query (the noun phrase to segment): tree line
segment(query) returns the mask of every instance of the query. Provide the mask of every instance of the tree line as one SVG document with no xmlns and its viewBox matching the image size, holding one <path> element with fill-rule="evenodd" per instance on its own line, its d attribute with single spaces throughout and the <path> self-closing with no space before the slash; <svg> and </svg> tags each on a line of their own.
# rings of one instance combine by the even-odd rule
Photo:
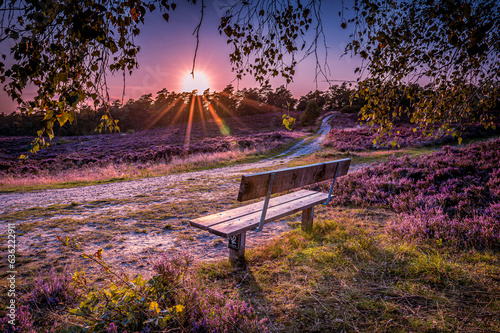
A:
<svg viewBox="0 0 500 333">
<path fill-rule="evenodd" d="M 110 105 L 105 105 L 95 108 L 87 103 L 78 108 L 73 122 L 62 127 L 56 122 L 54 126 L 55 135 L 84 135 L 95 134 L 103 116 L 109 113 L 114 120 L 118 120 L 118 126 L 121 132 L 142 130 L 161 127 L 194 121 L 207 121 L 218 117 L 222 119 L 235 116 L 246 116 L 274 112 L 305 111 L 309 101 L 314 101 L 315 108 L 319 110 L 326 110 L 343 109 L 348 112 L 360 110 L 357 106 L 352 107 L 349 99 L 353 89 L 345 83 L 338 85 L 334 85 L 325 91 L 311 91 L 296 99 L 284 85 L 274 88 L 267 84 L 259 88 L 244 88 L 238 91 L 230 83 L 221 92 L 211 92 L 207 91 L 200 95 L 187 92 L 178 93 L 164 89 L 157 92 L 155 97 L 152 93 L 144 95 L 137 99 L 130 99 L 124 103 L 118 100 L 113 101 Z M 13 136 L 36 135 L 44 118 L 44 112 L 37 112 L 31 113 L 15 111 L 9 114 L 0 113 L 0 135 Z M 302 122 L 314 120 L 303 116 Z"/>
</svg>

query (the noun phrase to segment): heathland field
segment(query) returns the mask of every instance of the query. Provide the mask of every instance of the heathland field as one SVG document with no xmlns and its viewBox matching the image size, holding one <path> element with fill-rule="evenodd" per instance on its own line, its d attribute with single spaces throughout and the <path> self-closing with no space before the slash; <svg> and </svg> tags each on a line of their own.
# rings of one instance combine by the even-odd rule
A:
<svg viewBox="0 0 500 333">
<path fill-rule="evenodd" d="M 500 141 L 497 131 L 469 127 L 460 146 L 451 136 L 426 137 L 404 124 L 396 124 L 398 133 L 389 145 L 373 144 L 374 135 L 352 115 L 333 112 L 329 122 L 331 129 L 317 151 L 299 157 L 292 152 L 273 158 L 303 139 L 303 146 L 317 141 L 314 133 L 321 123 L 289 131 L 282 129 L 280 113 L 224 119 L 224 123 L 194 123 L 190 129 L 184 124 L 141 132 L 57 138 L 49 148 L 21 163 L 18 159 L 32 138 L 0 137 L 0 217 L 3 235 L 9 233 L 7 225 L 15 225 L 18 308 L 16 331 L 1 317 L 0 329 L 8 332 L 348 332 L 500 332 Z M 248 232 L 246 262 L 232 266 L 227 259 L 227 244 L 217 237 L 189 226 L 188 220 L 235 207 L 240 175 L 348 157 L 353 159 L 349 174 L 337 181 L 333 203 L 316 208 L 313 232 L 300 231 L 300 212 L 270 224 L 261 232 Z M 7 281 L 7 261 L 1 261 L 2 281 Z M 1 296 L 7 300 L 7 285 L 3 283 Z M 315 188 L 327 192 L 329 183 Z M 1 250 L 8 252 L 5 241 Z"/>
</svg>

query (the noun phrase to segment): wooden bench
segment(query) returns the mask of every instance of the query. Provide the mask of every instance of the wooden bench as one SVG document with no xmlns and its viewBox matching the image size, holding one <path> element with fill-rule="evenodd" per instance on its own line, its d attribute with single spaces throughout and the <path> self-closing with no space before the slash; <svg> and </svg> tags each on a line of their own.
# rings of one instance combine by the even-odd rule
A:
<svg viewBox="0 0 500 333">
<path fill-rule="evenodd" d="M 246 231 L 252 230 L 261 231 L 265 224 L 302 210 L 302 229 L 308 232 L 312 230 L 314 205 L 329 203 L 336 178 L 347 174 L 350 164 L 350 159 L 332 161 L 304 166 L 246 175 L 242 176 L 238 197 L 240 202 L 265 196 L 265 200 L 237 208 L 191 220 L 189 225 L 205 230 L 222 237 L 228 239 L 229 257 L 230 261 L 237 261 L 244 257 Z M 270 198 L 272 194 L 278 193 L 332 179 L 333 180 L 328 194 L 309 190 L 302 190 L 281 196 Z"/>
</svg>

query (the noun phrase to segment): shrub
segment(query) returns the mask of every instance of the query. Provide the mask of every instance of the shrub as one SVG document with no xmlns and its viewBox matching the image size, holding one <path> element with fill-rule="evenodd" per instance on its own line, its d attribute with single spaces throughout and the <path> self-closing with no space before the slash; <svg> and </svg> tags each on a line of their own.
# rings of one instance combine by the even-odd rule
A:
<svg viewBox="0 0 500 333">
<path fill-rule="evenodd" d="M 196 315 L 192 330 L 194 332 L 255 332 L 268 332 L 267 328 L 265 327 L 266 319 L 259 321 L 256 320 L 254 311 L 250 303 L 245 302 L 238 299 L 234 300 L 228 300 L 218 289 L 213 290 L 206 290 L 200 298 L 198 306 L 200 313 Z"/>
<path fill-rule="evenodd" d="M 53 266 L 49 273 L 49 278 L 43 279 L 40 275 L 31 293 L 27 294 L 27 301 L 30 306 L 34 308 L 46 308 L 55 309 L 65 304 L 69 304 L 73 301 L 75 296 L 70 287 L 71 278 L 66 268 L 61 274 L 57 274 Z"/>
<path fill-rule="evenodd" d="M 301 125 L 306 125 L 313 124 L 320 115 L 320 109 L 317 104 L 315 99 L 307 101 L 307 105 L 305 111 L 301 114 L 300 121 Z"/>
<path fill-rule="evenodd" d="M 58 324 L 55 322 L 48 322 L 47 315 L 47 311 L 51 310 L 55 312 L 59 312 L 73 302 L 76 296 L 70 285 L 71 278 L 66 269 L 61 273 L 56 273 L 53 266 L 49 272 L 48 277 L 44 279 L 40 276 L 30 292 L 18 298 L 18 302 L 15 317 L 15 326 L 8 322 L 12 320 L 7 316 L 0 319 L 0 332 L 11 333 L 31 333 L 40 332 L 41 327 L 45 328 L 44 332 L 52 332 L 57 329 Z"/>
<path fill-rule="evenodd" d="M 500 217 L 498 185 L 500 181 L 499 165 L 500 161 L 500 138 L 459 149 L 447 146 L 439 152 L 413 159 L 407 157 L 393 158 L 376 166 L 370 167 L 363 172 L 354 173 L 340 179 L 338 183 L 337 195 L 333 201 L 338 204 L 361 206 L 372 206 L 391 209 L 400 214 L 396 223 L 390 229 L 408 238 L 433 238 L 461 246 L 486 247 L 500 247 L 500 225 L 497 221 Z"/>
<path fill-rule="evenodd" d="M 33 317 L 27 305 L 21 305 L 16 309 L 15 318 L 15 326 L 8 322 L 12 320 L 7 316 L 0 318 L 0 331 L 6 333 L 36 333 L 34 326 L 34 322 Z"/>
<path fill-rule="evenodd" d="M 75 273 L 74 279 L 82 292 L 82 300 L 78 308 L 69 311 L 73 314 L 85 320 L 85 324 L 78 324 L 71 327 L 70 332 L 164 332 L 168 331 L 185 332 L 228 332 L 232 331 L 257 332 L 265 331 L 264 322 L 256 319 L 253 309 L 247 302 L 225 297 L 217 290 L 206 291 L 199 293 L 190 283 L 186 276 L 192 260 L 184 255 L 172 255 L 162 254 L 159 258 L 150 260 L 155 274 L 148 281 L 139 276 L 132 280 L 125 274 L 118 274 L 102 260 L 102 248 L 94 254 L 89 255 L 82 251 L 84 256 L 100 265 L 111 280 L 98 290 L 88 285 L 83 271 Z M 70 239 L 59 239 L 63 244 L 79 251 L 81 247 Z"/>
<path fill-rule="evenodd" d="M 341 109 L 341 113 L 357 113 L 361 110 L 362 106 L 362 105 L 353 104 L 351 105 L 346 105 Z"/>
<path fill-rule="evenodd" d="M 392 148 L 393 141 L 397 147 L 413 147 L 439 145 L 457 142 L 457 138 L 452 137 L 451 132 L 439 132 L 437 136 L 432 135 L 430 136 L 425 135 L 421 129 L 414 129 L 412 124 L 401 122 L 395 123 L 393 127 L 393 135 L 386 135 L 381 138 L 377 138 L 379 133 L 368 126 L 360 124 L 357 115 L 353 114 L 340 114 L 333 119 L 332 124 L 333 127 L 328 134 L 323 144 L 326 147 L 330 147 L 343 152 L 348 151 L 375 150 Z M 500 119 L 496 118 L 496 129 L 492 128 L 486 129 L 478 125 L 463 127 L 461 136 L 463 139 L 470 138 L 482 138 L 500 133 Z M 374 145 L 374 139 L 378 140 Z"/>
<path fill-rule="evenodd" d="M 483 214 L 476 212 L 470 217 L 461 218 L 457 217 L 450 218 L 440 208 L 427 210 L 419 208 L 411 214 L 399 214 L 398 218 L 389 225 L 389 229 L 406 239 L 434 239 L 465 247 L 484 248 L 493 248 L 499 246 L 500 228 L 498 222 L 500 219 L 500 214 L 488 213 Z"/>
</svg>

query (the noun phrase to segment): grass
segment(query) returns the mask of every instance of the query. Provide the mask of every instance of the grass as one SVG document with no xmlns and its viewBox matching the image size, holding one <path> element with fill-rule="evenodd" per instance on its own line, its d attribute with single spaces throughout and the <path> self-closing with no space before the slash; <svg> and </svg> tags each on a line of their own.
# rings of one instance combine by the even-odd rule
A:
<svg viewBox="0 0 500 333">
<path fill-rule="evenodd" d="M 270 332 L 489 332 L 500 331 L 500 252 L 490 250 L 457 250 L 436 242 L 418 243 L 403 241 L 386 232 L 385 225 L 395 217 L 393 213 L 381 209 L 319 206 L 316 211 L 314 229 L 310 235 L 301 231 L 296 218 L 287 220 L 293 230 L 259 245 L 247 248 L 247 262 L 239 267 L 232 267 L 225 257 L 217 261 L 199 263 L 191 270 L 192 282 L 200 290 L 221 287 L 228 297 L 238 295 L 251 302 L 259 317 L 268 319 Z M 132 259 L 121 254 L 139 242 L 150 242 L 153 237 L 161 242 L 168 233 L 179 247 L 198 252 L 195 244 L 205 243 L 209 246 L 225 246 L 220 238 L 206 239 L 208 233 L 187 227 L 187 219 L 229 208 L 236 202 L 234 187 L 219 187 L 225 180 L 217 179 L 212 182 L 190 181 L 179 184 L 175 202 L 157 203 L 155 195 L 142 195 L 129 199 L 37 207 L 3 215 L 0 220 L 18 222 L 19 244 L 28 244 L 17 252 L 18 285 L 20 293 L 27 292 L 39 274 L 45 274 L 53 264 L 58 270 L 68 264 L 72 271 L 85 267 L 89 275 L 98 270 L 55 243 L 55 235 L 74 234 L 77 240 L 89 246 L 89 253 L 103 247 L 106 257 L 117 261 L 119 269 L 149 274 L 145 265 L 150 257 L 164 250 L 160 247 L 137 251 Z M 394 154 L 422 155 L 436 149 L 432 147 L 385 151 L 371 151 L 348 154 L 326 149 L 312 155 L 302 157 L 280 167 L 308 164 L 351 156 L 354 164 L 380 161 Z M 210 184 L 220 192 L 220 198 L 199 201 L 199 194 L 210 189 Z M 7 270 L 3 263 L 0 277 L 5 280 Z M 74 219 L 69 216 L 86 213 L 85 219 Z M 183 166 L 187 168 L 203 167 L 194 163 Z"/>
<path fill-rule="evenodd" d="M 235 150 L 214 153 L 196 154 L 185 157 L 176 157 L 170 163 L 158 162 L 153 162 L 145 164 L 125 163 L 94 167 L 86 167 L 53 173 L 43 172 L 38 175 L 13 175 L 3 176 L 0 180 L 0 193 L 14 193 L 34 191 L 48 189 L 69 188 L 118 182 L 166 175 L 170 174 L 218 168 L 243 163 L 250 163 L 265 159 L 280 153 L 297 143 L 301 139 L 295 139 L 279 148 L 267 151 L 259 149 Z"/>
<path fill-rule="evenodd" d="M 500 274 L 500 255 L 490 251 L 478 252 L 474 250 L 461 252 L 434 244 L 415 244 L 391 238 L 379 226 L 391 218 L 391 213 L 383 211 L 329 208 L 315 224 L 313 232 L 308 235 L 297 228 L 266 244 L 248 251 L 247 262 L 237 270 L 224 262 L 202 264 L 197 268 L 196 277 L 207 287 L 220 287 L 228 293 L 239 293 L 244 299 L 249 299 L 261 317 L 268 318 L 272 332 L 338 332 L 342 331 L 379 332 L 463 332 L 496 331 L 500 330 L 500 286 L 498 278 Z M 359 217 L 365 217 L 364 222 L 360 224 Z"/>
</svg>

